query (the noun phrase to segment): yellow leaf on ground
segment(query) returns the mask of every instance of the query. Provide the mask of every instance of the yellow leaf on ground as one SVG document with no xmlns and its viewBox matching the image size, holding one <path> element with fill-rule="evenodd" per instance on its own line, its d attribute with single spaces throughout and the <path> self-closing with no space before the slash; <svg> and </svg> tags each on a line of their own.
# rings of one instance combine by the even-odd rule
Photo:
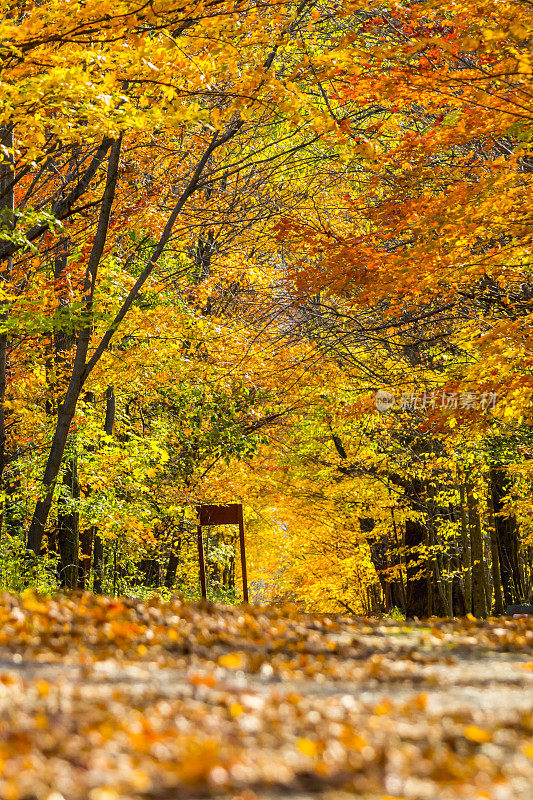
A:
<svg viewBox="0 0 533 800">
<path fill-rule="evenodd" d="M 464 734 L 467 739 L 474 742 L 479 744 L 486 743 L 492 741 L 493 736 L 491 732 L 485 730 L 474 725 L 470 725 L 465 728 Z"/>
<path fill-rule="evenodd" d="M 315 742 L 309 739 L 305 738 L 300 738 L 298 741 L 297 746 L 300 752 L 304 755 L 311 757 L 315 756 L 317 753 L 317 746 Z"/>
<path fill-rule="evenodd" d="M 238 653 L 229 653 L 222 656 L 218 658 L 218 664 L 223 667 L 230 669 L 238 669 L 242 666 L 243 662 L 242 656 Z"/>
<path fill-rule="evenodd" d="M 523 751 L 525 755 L 529 758 L 533 760 L 533 742 L 529 744 L 528 744 L 523 747 Z"/>
</svg>

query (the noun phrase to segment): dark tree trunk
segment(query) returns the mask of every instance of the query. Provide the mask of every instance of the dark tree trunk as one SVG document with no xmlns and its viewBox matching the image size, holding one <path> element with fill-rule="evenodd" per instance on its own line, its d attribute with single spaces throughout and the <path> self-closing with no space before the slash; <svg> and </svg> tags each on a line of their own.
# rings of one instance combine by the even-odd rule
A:
<svg viewBox="0 0 533 800">
<path fill-rule="evenodd" d="M 147 558 L 141 560 L 139 564 L 139 569 L 143 575 L 143 585 L 148 588 L 158 588 L 161 584 L 161 573 L 159 561 L 153 558 Z"/>
<path fill-rule="evenodd" d="M 16 496 L 22 485 L 19 467 L 13 460 L 8 466 L 3 477 L 3 484 L 5 493 L 4 504 L 4 512 L 2 516 L 2 521 L 5 521 L 5 530 L 11 536 L 17 536 L 21 534 L 23 530 L 23 522 L 19 515 L 20 511 L 16 501 Z"/>
<path fill-rule="evenodd" d="M 440 617 L 452 616 L 452 610 L 448 601 L 447 587 L 443 577 L 444 567 L 444 559 L 442 553 L 443 546 L 439 539 L 439 521 L 442 516 L 442 509 L 438 508 L 435 498 L 435 492 L 432 484 L 428 484 L 426 488 L 427 503 L 428 533 L 429 548 L 431 563 L 428 567 L 428 573 L 430 602 L 428 604 L 428 615 L 436 615 Z"/>
<path fill-rule="evenodd" d="M 176 572 L 180 562 L 179 551 L 180 543 L 178 539 L 175 550 L 174 549 L 170 552 L 165 576 L 164 584 L 166 588 L 171 589 L 174 587 L 176 579 Z"/>
<path fill-rule="evenodd" d="M 406 617 L 411 618 L 415 617 L 422 618 L 429 616 L 430 612 L 429 603 L 428 567 L 426 557 L 422 555 L 420 551 L 427 546 L 428 536 L 427 529 L 420 521 L 408 519 L 405 526 L 406 568 L 407 577 L 406 598 Z"/>
<path fill-rule="evenodd" d="M 235 555 L 234 552 L 230 559 L 229 579 L 228 586 L 231 589 L 235 589 Z"/>
<path fill-rule="evenodd" d="M 165 575 L 164 584 L 166 588 L 171 589 L 174 587 L 176 579 L 176 574 L 180 559 L 181 547 L 183 528 L 183 521 L 180 521 L 178 528 L 178 536 L 173 535 L 171 543 L 167 567 Z"/>
<path fill-rule="evenodd" d="M 394 596 L 396 600 L 401 600 L 407 618 L 417 617 L 422 618 L 430 615 L 432 609 L 431 596 L 434 590 L 431 572 L 426 553 L 428 542 L 428 531 L 426 525 L 419 520 L 407 519 L 405 526 L 405 535 L 404 539 L 405 551 L 406 585 L 405 590 L 399 581 Z M 415 478 L 408 481 L 395 475 L 391 475 L 391 481 L 403 489 L 406 504 L 414 511 L 426 513 L 427 509 L 424 497 L 425 488 L 422 481 Z M 383 576 L 384 560 L 381 554 L 381 548 L 374 545 L 369 541 L 371 555 L 378 574 Z M 373 520 L 360 519 L 361 531 L 365 533 L 371 532 L 373 525 Z"/>
<path fill-rule="evenodd" d="M 73 365 L 68 386 L 63 401 L 59 407 L 57 421 L 42 481 L 42 498 L 37 501 L 28 535 L 28 548 L 39 554 L 45 527 L 49 516 L 55 488 L 71 425 L 82 389 L 90 371 L 87 357 L 92 331 L 90 320 L 93 308 L 94 292 L 98 267 L 104 250 L 118 173 L 121 139 L 112 145 L 109 158 L 106 185 L 100 208 L 97 228 L 86 271 L 84 289 L 84 302 L 88 323 L 78 334 Z"/>
<path fill-rule="evenodd" d="M 474 616 L 480 618 L 486 617 L 488 613 L 487 602 L 488 593 L 486 583 L 483 544 L 483 539 L 479 512 L 476 501 L 474 497 L 474 488 L 473 484 L 469 482 L 467 486 L 467 493 L 468 513 L 470 528 L 472 569 L 472 607 Z"/>
<path fill-rule="evenodd" d="M 369 546 L 370 556 L 381 586 L 382 592 L 386 606 L 388 601 L 389 608 L 396 607 L 405 612 L 404 590 L 400 581 L 391 580 L 389 573 L 390 568 L 399 567 L 399 555 L 389 551 L 389 542 L 385 536 L 379 537 L 372 534 L 375 524 L 374 520 L 367 518 L 359 518 L 361 533 L 366 534 L 366 540 Z"/>
<path fill-rule="evenodd" d="M 96 594 L 102 594 L 102 585 L 105 566 L 104 555 L 104 546 L 102 538 L 98 530 L 97 526 L 93 526 L 93 569 L 94 573 L 93 584 L 93 592 Z M 112 437 L 115 424 L 116 408 L 116 400 L 113 387 L 108 385 L 105 393 L 106 405 L 104 428 L 105 435 Z"/>
<path fill-rule="evenodd" d="M 13 225 L 14 199 L 14 158 L 13 154 L 14 142 L 13 130 L 12 125 L 0 127 L 0 142 L 2 146 L 9 149 L 11 154 L 7 157 L 4 155 L 0 168 L 0 212 L 6 215 L 8 227 Z M 0 489 L 4 488 L 3 476 L 6 465 L 6 393 L 8 338 L 6 333 L 0 333 Z M 12 258 L 9 256 L 0 274 L 0 286 L 8 279 L 12 266 Z M 3 299 L 0 303 L 0 322 L 6 322 L 9 312 L 9 303 Z M 0 530 L 3 516 L 3 512 L 0 521 Z"/>
<path fill-rule="evenodd" d="M 68 459 L 63 480 L 63 485 L 67 496 L 61 503 L 61 493 L 58 502 L 58 514 L 57 537 L 60 555 L 60 582 L 63 587 L 69 589 L 76 589 L 78 584 L 79 521 L 79 513 L 76 509 L 68 508 L 68 504 L 79 499 L 79 486 L 76 457 Z"/>
<path fill-rule="evenodd" d="M 92 545 L 94 550 L 93 559 L 94 578 L 93 579 L 93 592 L 98 594 L 102 593 L 102 584 L 105 565 L 104 560 L 104 548 L 103 541 L 96 525 L 92 527 Z M 105 396 L 106 406 L 104 429 L 105 435 L 112 437 L 115 424 L 116 408 L 116 400 L 113 387 L 108 385 Z M 89 552 L 89 562 L 90 560 L 90 550 Z"/>
<path fill-rule="evenodd" d="M 460 506 L 461 528 L 462 562 L 462 569 L 464 576 L 464 585 L 465 609 L 467 614 L 472 612 L 472 584 L 471 561 L 471 548 L 468 528 L 467 509 L 465 487 L 462 481 L 459 485 Z"/>
<path fill-rule="evenodd" d="M 60 584 L 63 588 L 72 589 L 76 588 L 78 583 L 79 541 L 79 510 L 73 505 L 79 498 L 79 485 L 76 457 L 68 459 L 63 478 L 63 484 L 58 495 L 57 539 L 60 555 L 60 570 L 59 574 Z M 64 238 L 59 242 L 54 263 L 54 280 L 58 305 L 55 323 L 54 344 L 54 367 L 55 373 L 51 381 L 51 407 L 55 409 L 57 396 L 61 395 L 65 380 L 65 374 L 71 364 L 71 354 L 75 344 L 75 335 L 70 323 L 70 314 L 72 297 L 67 269 L 69 246 L 69 240 Z"/>
<path fill-rule="evenodd" d="M 458 574 L 453 576 L 452 583 L 452 602 L 453 616 L 460 617 L 464 616 L 468 613 L 467 610 L 465 601 L 464 586 L 462 581 Z"/>
<path fill-rule="evenodd" d="M 491 562 L 494 596 L 494 614 L 498 616 L 502 615 L 504 611 L 504 598 L 503 598 L 498 541 L 494 511 L 492 503 L 492 493 L 490 485 L 487 500 L 490 531 Z"/>
<path fill-rule="evenodd" d="M 500 569 L 505 605 L 521 604 L 524 600 L 524 589 L 519 562 L 519 532 L 516 518 L 512 515 L 504 515 L 503 510 L 505 499 L 510 487 L 508 478 L 503 466 L 491 468 L 491 484 L 492 502 L 494 513 L 494 519 L 500 564 Z"/>
<path fill-rule="evenodd" d="M 94 535 L 96 530 L 96 526 L 91 526 L 83 530 L 80 534 L 80 545 L 82 558 L 81 561 L 79 573 L 78 588 L 84 590 L 88 586 L 92 556 Z"/>
<path fill-rule="evenodd" d="M 105 398 L 106 400 L 106 409 L 104 426 L 104 430 L 107 436 L 112 436 L 115 424 L 116 410 L 116 400 L 113 387 L 109 385 L 106 390 Z"/>
<path fill-rule="evenodd" d="M 433 585 L 427 557 L 424 552 L 428 542 L 428 529 L 420 520 L 407 519 L 405 526 L 406 569 L 407 582 L 406 591 L 406 618 L 416 617 L 422 618 L 431 615 L 430 600 L 430 586 L 433 590 Z M 424 485 L 421 480 L 414 478 L 404 485 L 406 499 L 413 510 L 420 511 L 426 511 L 426 506 L 424 500 Z"/>
<path fill-rule="evenodd" d="M 103 588 L 104 560 L 104 549 L 102 537 L 95 535 L 94 539 L 93 556 L 93 592 L 96 594 L 102 594 Z"/>
</svg>

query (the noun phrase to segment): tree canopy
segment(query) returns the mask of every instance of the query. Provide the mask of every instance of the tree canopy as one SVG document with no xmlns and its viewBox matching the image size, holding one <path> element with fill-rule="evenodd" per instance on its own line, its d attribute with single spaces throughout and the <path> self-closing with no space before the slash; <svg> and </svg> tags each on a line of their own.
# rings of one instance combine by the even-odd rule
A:
<svg viewBox="0 0 533 800">
<path fill-rule="evenodd" d="M 532 598 L 533 582 L 531 514 L 533 358 L 531 47 L 531 5 L 528 0 L 400 3 L 227 0 L 152 3 L 46 0 L 38 5 L 4 1 L 0 33 L 0 465 L 4 584 L 95 588 L 111 593 L 141 593 L 161 586 L 193 596 L 198 592 L 195 547 L 196 504 L 240 501 L 245 503 L 250 576 L 257 598 L 291 600 L 318 611 L 387 612 L 395 607 L 408 616 L 488 615 Z M 241 596 L 232 531 L 214 528 L 207 533 L 207 565 L 211 595 L 230 600 Z"/>
</svg>

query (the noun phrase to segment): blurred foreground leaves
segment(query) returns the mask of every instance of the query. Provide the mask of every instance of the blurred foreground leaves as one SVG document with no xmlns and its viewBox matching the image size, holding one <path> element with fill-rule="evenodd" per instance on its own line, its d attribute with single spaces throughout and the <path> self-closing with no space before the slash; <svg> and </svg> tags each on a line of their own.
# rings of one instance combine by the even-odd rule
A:
<svg viewBox="0 0 533 800">
<path fill-rule="evenodd" d="M 160 798 L 220 796 L 251 800 L 270 796 L 338 798 L 355 795 L 370 799 L 525 798 L 533 796 L 533 620 L 443 621 L 412 624 L 338 616 L 304 615 L 292 607 L 229 607 L 108 599 L 85 594 L 48 598 L 28 593 L 18 597 L 5 593 L 0 600 L 0 797 L 6 800 L 25 798 L 112 800 L 119 798 Z"/>
</svg>

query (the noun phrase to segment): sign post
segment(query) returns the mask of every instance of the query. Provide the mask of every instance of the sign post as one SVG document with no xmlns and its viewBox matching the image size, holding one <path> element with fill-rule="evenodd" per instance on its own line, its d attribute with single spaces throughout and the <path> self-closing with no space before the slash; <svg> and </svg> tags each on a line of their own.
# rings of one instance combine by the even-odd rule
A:
<svg viewBox="0 0 533 800">
<path fill-rule="evenodd" d="M 242 504 L 235 503 L 226 505 L 197 505 L 197 516 L 198 520 L 197 533 L 201 591 L 203 600 L 207 599 L 206 586 L 205 564 L 202 533 L 202 527 L 226 524 L 239 525 L 240 550 L 243 585 L 243 602 L 249 603 L 247 579 L 243 511 Z"/>
</svg>

